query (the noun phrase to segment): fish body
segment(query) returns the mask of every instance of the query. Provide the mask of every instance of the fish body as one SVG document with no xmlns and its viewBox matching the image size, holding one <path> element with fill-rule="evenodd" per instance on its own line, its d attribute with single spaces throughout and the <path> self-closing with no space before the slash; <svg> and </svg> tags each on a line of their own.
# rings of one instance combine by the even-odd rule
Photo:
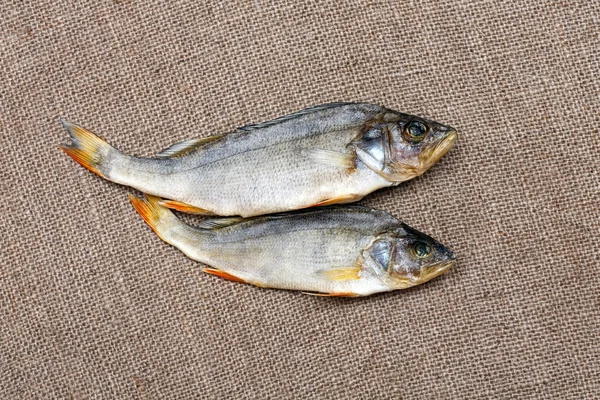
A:
<svg viewBox="0 0 600 400">
<path fill-rule="evenodd" d="M 435 240 L 407 226 L 387 213 L 366 207 L 348 206 L 323 207 L 307 210 L 249 218 L 229 218 L 210 220 L 199 227 L 193 227 L 182 222 L 168 209 L 160 205 L 160 199 L 150 196 L 143 199 L 129 196 L 135 208 L 160 238 L 184 252 L 189 257 L 210 266 L 205 271 L 222 277 L 263 287 L 296 290 L 331 296 L 362 296 L 414 286 L 427 281 L 447 270 L 454 263 L 454 254 Z"/>
<path fill-rule="evenodd" d="M 377 105 L 357 103 L 335 103 L 315 107 L 264 123 L 242 127 L 229 134 L 189 140 L 174 145 L 153 158 L 141 158 L 123 154 L 89 131 L 66 121 L 62 122 L 72 137 L 73 145 L 61 148 L 82 165 L 108 180 L 135 188 L 145 193 L 166 199 L 162 205 L 182 211 L 211 215 L 237 215 L 246 217 L 323 205 L 353 202 L 378 189 L 405 181 L 421 174 L 442 157 L 454 144 L 457 134 L 453 128 L 420 118 L 396 112 Z"/>
</svg>

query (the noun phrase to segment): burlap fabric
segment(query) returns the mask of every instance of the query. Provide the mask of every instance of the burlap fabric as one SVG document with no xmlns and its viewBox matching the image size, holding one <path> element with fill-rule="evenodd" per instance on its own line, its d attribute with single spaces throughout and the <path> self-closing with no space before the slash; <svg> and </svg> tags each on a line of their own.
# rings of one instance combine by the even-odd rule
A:
<svg viewBox="0 0 600 400">
<path fill-rule="evenodd" d="M 600 399 L 600 241 L 599 237 L 600 5 L 597 1 L 437 1 L 273 2 L 262 0 L 236 2 L 72 1 L 4 1 L 0 13 L 0 231 L 0 399 L 66 398 L 231 399 L 294 398 L 353 399 L 531 398 Z M 107 182 L 84 170 L 56 148 L 68 136 L 56 121 L 61 114 L 93 130 L 124 151 L 149 156 L 177 140 L 225 132 L 246 123 L 259 122 L 309 106 L 332 101 L 368 101 L 456 125 L 462 135 L 455 149 L 427 174 L 407 184 L 368 196 L 362 203 L 383 209 L 437 238 L 456 251 L 461 262 L 446 275 L 415 289 L 357 300 L 314 298 L 298 293 L 260 289 L 204 275 L 197 264 L 155 236 L 128 203 L 125 188 Z"/>
</svg>

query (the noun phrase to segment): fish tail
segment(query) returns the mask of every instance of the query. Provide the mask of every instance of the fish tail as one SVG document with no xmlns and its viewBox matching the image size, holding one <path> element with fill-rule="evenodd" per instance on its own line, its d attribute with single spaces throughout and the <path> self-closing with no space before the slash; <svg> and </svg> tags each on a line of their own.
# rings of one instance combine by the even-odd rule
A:
<svg viewBox="0 0 600 400">
<path fill-rule="evenodd" d="M 169 232 L 172 227 L 179 224 L 184 224 L 168 209 L 160 204 L 161 199 L 155 196 L 147 195 L 143 198 L 139 198 L 129 193 L 129 199 L 135 209 L 150 227 L 160 238 L 169 243 L 171 242 L 168 237 Z"/>
<path fill-rule="evenodd" d="M 164 241 L 178 248 L 192 258 L 197 259 L 199 253 L 206 238 L 207 233 L 203 229 L 198 229 L 186 224 L 177 218 L 171 210 L 161 205 L 161 198 L 146 194 L 144 198 L 139 198 L 133 195 L 129 194 L 129 199 L 135 209 L 155 233 Z"/>
<path fill-rule="evenodd" d="M 61 118 L 60 122 L 69 133 L 73 144 L 66 146 L 59 146 L 60 149 L 84 167 L 89 170 L 100 176 L 108 179 L 106 172 L 106 161 L 111 153 L 115 153 L 119 154 L 119 152 L 98 136 L 86 129 Z"/>
<path fill-rule="evenodd" d="M 186 224 L 181 221 L 167 208 L 161 205 L 161 198 L 145 194 L 145 198 L 139 198 L 133 195 L 129 194 L 129 199 L 136 210 L 144 220 L 161 239 L 179 249 L 190 258 L 210 265 L 213 253 L 206 245 L 206 239 L 211 236 L 211 227 L 195 228 Z M 226 279 L 238 282 L 243 282 L 261 286 L 260 283 L 247 281 L 238 276 L 233 272 L 229 272 L 215 268 L 205 267 L 202 271 Z M 220 258 L 223 259 L 224 255 L 220 253 Z"/>
</svg>

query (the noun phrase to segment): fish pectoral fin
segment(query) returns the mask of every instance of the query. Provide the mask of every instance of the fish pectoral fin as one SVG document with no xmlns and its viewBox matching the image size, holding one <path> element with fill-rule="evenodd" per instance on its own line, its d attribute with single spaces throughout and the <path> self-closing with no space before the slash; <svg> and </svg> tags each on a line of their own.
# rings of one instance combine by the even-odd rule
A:
<svg viewBox="0 0 600 400">
<path fill-rule="evenodd" d="M 154 157 L 161 158 L 180 157 L 185 155 L 194 150 L 197 149 L 206 144 L 219 139 L 223 137 L 223 135 L 215 135 L 210 137 L 202 138 L 197 138 L 185 140 L 174 144 L 163 150 Z"/>
<path fill-rule="evenodd" d="M 360 271 L 363 270 L 359 267 L 343 267 L 339 268 L 327 269 L 319 271 L 322 276 L 330 280 L 337 281 L 357 280 L 360 279 Z"/>
<path fill-rule="evenodd" d="M 162 200 L 158 203 L 162 206 L 167 208 L 172 209 L 186 213 L 202 215 L 215 215 L 215 214 L 207 210 L 200 208 L 181 202 L 173 200 Z"/>
<path fill-rule="evenodd" d="M 322 164 L 327 165 L 338 167 L 344 169 L 352 170 L 356 167 L 355 163 L 356 157 L 355 155 L 338 152 L 329 150 L 312 148 L 313 149 L 303 149 L 301 153 L 309 158 L 314 161 Z"/>
<path fill-rule="evenodd" d="M 211 268 L 205 267 L 207 268 L 202 268 L 202 271 L 209 274 L 217 276 L 224 279 L 236 282 L 249 283 L 244 280 L 236 276 L 221 270 L 213 268 Z"/>
<path fill-rule="evenodd" d="M 360 295 L 355 293 L 349 292 L 326 293 L 312 292 L 302 291 L 301 293 L 308 295 L 319 297 L 360 297 Z"/>
<path fill-rule="evenodd" d="M 352 194 L 348 194 L 350 195 L 345 195 L 328 199 L 323 200 L 308 207 L 317 207 L 331 205 L 336 204 L 340 204 L 351 203 L 360 200 L 364 196 Z"/>
</svg>

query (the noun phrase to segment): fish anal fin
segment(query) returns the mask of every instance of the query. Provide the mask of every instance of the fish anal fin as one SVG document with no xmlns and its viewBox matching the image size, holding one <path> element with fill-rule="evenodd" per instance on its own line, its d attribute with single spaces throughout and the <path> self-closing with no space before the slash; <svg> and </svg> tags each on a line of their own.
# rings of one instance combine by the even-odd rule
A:
<svg viewBox="0 0 600 400">
<path fill-rule="evenodd" d="M 221 270 L 213 268 L 210 268 L 206 267 L 208 268 L 203 268 L 202 271 L 209 274 L 217 276 L 224 279 L 236 282 L 247 283 L 246 281 L 234 275 L 233 275 Z"/>
<path fill-rule="evenodd" d="M 215 214 L 207 210 L 200 208 L 181 202 L 173 200 L 162 200 L 158 203 L 164 207 L 186 213 L 204 215 L 215 215 Z"/>
<path fill-rule="evenodd" d="M 343 267 L 341 268 L 337 268 L 322 270 L 321 274 L 329 280 L 337 281 L 360 280 L 360 273 L 363 268 L 357 267 Z"/>
<path fill-rule="evenodd" d="M 303 149 L 302 154 L 314 161 L 321 164 L 328 165 L 351 171 L 356 168 L 356 156 L 352 154 L 343 153 L 336 151 L 314 148 L 309 149 Z"/>
<path fill-rule="evenodd" d="M 360 295 L 355 293 L 349 292 L 324 293 L 302 291 L 303 294 L 319 297 L 360 297 Z"/>
<path fill-rule="evenodd" d="M 179 157 L 183 156 L 196 149 L 197 149 L 206 144 L 222 138 L 225 135 L 215 135 L 210 137 L 202 138 L 197 138 L 185 140 L 181 142 L 176 143 L 163 150 L 154 157 L 162 158 Z"/>
<path fill-rule="evenodd" d="M 336 204 L 340 204 L 351 203 L 360 200 L 363 196 L 351 194 L 347 195 L 345 195 L 328 199 L 323 200 L 308 207 L 315 207 L 331 205 Z"/>
</svg>

